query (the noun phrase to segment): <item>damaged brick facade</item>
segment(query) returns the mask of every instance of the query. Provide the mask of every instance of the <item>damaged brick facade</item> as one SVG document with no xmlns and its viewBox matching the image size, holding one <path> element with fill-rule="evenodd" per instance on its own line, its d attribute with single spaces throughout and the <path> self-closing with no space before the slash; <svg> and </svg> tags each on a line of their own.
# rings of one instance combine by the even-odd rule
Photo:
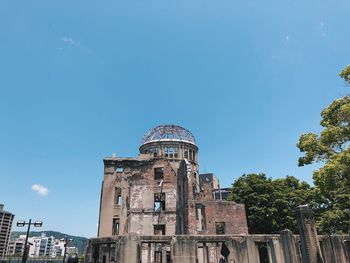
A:
<svg viewBox="0 0 350 263">
<path fill-rule="evenodd" d="M 216 200 L 214 192 L 218 192 L 220 186 L 216 177 L 212 175 L 211 180 L 201 180 L 198 170 L 198 148 L 192 134 L 184 128 L 173 125 L 162 125 L 152 129 L 144 136 L 140 149 L 140 154 L 134 158 L 109 157 L 104 159 L 104 177 L 101 192 L 98 238 L 131 234 L 144 235 L 207 234 L 248 234 L 244 205 L 238 204 L 232 201 Z"/>
<path fill-rule="evenodd" d="M 222 190 L 218 179 L 212 174 L 198 174 L 198 148 L 192 133 L 178 126 L 167 125 L 154 128 L 144 136 L 138 157 L 130 158 L 109 157 L 104 159 L 104 177 L 101 193 L 98 238 L 90 239 L 87 245 L 85 256 L 85 263 L 113 263 L 117 262 L 140 263 L 214 263 L 221 262 L 248 263 L 350 263 L 350 238 L 346 236 L 318 236 L 311 209 L 307 206 L 299 206 L 296 210 L 299 234 L 294 236 L 290 230 L 284 230 L 278 235 L 248 235 L 244 205 L 225 200 L 229 189 Z"/>
</svg>

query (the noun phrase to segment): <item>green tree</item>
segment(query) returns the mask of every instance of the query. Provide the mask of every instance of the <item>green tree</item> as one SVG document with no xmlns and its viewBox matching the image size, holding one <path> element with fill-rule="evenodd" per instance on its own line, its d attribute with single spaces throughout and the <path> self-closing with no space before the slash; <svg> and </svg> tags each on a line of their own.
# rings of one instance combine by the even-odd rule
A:
<svg viewBox="0 0 350 263">
<path fill-rule="evenodd" d="M 232 184 L 230 199 L 240 203 L 244 203 L 245 205 L 249 229 L 250 233 L 277 233 L 285 229 L 289 229 L 297 234 L 297 226 L 294 214 L 294 210 L 297 205 L 308 204 L 312 206 L 317 206 L 317 202 L 314 202 L 317 191 L 309 186 L 306 182 L 301 182 L 294 177 L 290 176 L 280 179 L 273 180 L 264 174 L 244 174 Z"/>
<path fill-rule="evenodd" d="M 350 65 L 349 65 L 345 67 L 339 75 L 349 84 L 350 84 Z"/>
<path fill-rule="evenodd" d="M 350 96 L 345 96 L 334 101 L 321 112 L 321 125 L 323 129 L 319 135 L 312 133 L 302 134 L 297 145 L 300 150 L 305 155 L 299 158 L 298 165 L 302 166 L 321 161 L 324 165 L 313 173 L 314 184 L 319 190 L 323 197 L 323 201 L 318 207 L 323 211 L 317 211 L 316 221 L 318 228 L 321 233 L 348 233 L 350 226 L 350 128 Z M 348 66 L 339 74 L 345 81 L 350 84 L 350 66 Z"/>
</svg>

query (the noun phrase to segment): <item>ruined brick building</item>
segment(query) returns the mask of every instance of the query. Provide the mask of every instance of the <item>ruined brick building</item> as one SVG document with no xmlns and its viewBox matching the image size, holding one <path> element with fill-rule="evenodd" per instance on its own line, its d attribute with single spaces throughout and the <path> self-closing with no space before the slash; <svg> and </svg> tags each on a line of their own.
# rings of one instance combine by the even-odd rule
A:
<svg viewBox="0 0 350 263">
<path fill-rule="evenodd" d="M 133 158 L 109 157 L 104 159 L 104 177 L 102 185 L 99 218 L 98 237 L 90 239 L 87 245 L 84 263 L 220 263 L 224 262 L 241 263 L 350 263 L 350 236 L 318 236 L 311 209 L 307 205 L 298 207 L 296 213 L 299 235 L 293 235 L 291 231 L 285 230 L 278 234 L 248 235 L 244 205 L 225 200 L 230 191 L 221 188 L 218 179 L 212 174 L 198 174 L 198 148 L 194 136 L 186 129 L 173 125 L 162 125 L 152 129 L 143 137 L 139 155 Z"/>
<path fill-rule="evenodd" d="M 194 136 L 187 130 L 177 125 L 161 125 L 150 130 L 143 137 L 139 156 L 132 158 L 128 158 L 112 156 L 104 159 L 104 176 L 101 193 L 98 237 L 104 237 L 131 234 L 145 235 L 206 234 L 248 234 L 244 205 L 223 199 L 221 193 L 219 182 L 215 176 L 211 174 L 200 175 L 198 170 L 198 148 Z"/>
</svg>

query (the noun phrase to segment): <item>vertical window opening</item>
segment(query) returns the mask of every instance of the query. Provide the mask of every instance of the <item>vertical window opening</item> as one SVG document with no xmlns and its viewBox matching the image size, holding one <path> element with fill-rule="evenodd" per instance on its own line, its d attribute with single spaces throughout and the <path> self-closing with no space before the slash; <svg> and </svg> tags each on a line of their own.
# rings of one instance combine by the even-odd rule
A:
<svg viewBox="0 0 350 263">
<path fill-rule="evenodd" d="M 164 147 L 164 157 L 169 157 L 169 148 L 168 147 Z"/>
<path fill-rule="evenodd" d="M 195 207 L 196 221 L 197 229 L 198 231 L 202 231 L 206 229 L 206 223 L 205 210 L 205 206 L 201 204 L 197 204 Z"/>
<path fill-rule="evenodd" d="M 189 152 L 187 151 L 189 151 L 186 147 L 184 150 L 184 158 L 188 159 L 189 157 Z"/>
<path fill-rule="evenodd" d="M 268 254 L 267 243 L 265 242 L 257 242 L 258 251 L 259 255 L 259 262 L 262 263 L 269 263 L 269 258 Z"/>
<path fill-rule="evenodd" d="M 112 234 L 115 235 L 119 235 L 119 218 L 114 218 L 113 221 L 113 229 Z"/>
<path fill-rule="evenodd" d="M 117 188 L 116 186 L 115 191 L 115 205 L 121 206 L 122 204 L 121 188 Z"/>
<path fill-rule="evenodd" d="M 154 168 L 154 179 L 157 180 L 162 180 L 164 177 L 164 172 L 163 167 L 156 167 L 158 168 Z"/>
<path fill-rule="evenodd" d="M 178 149 L 176 146 L 174 149 L 174 158 L 178 158 Z"/>
<path fill-rule="evenodd" d="M 158 212 L 160 211 L 164 211 L 166 209 L 165 204 L 165 193 L 155 193 L 154 196 L 154 210 Z"/>
</svg>

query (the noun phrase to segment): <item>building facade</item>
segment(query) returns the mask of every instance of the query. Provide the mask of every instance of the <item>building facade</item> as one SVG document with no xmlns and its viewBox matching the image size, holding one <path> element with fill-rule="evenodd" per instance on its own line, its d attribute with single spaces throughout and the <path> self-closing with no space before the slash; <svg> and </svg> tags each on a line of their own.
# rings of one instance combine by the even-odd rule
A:
<svg viewBox="0 0 350 263">
<path fill-rule="evenodd" d="M 294 235 L 289 229 L 276 234 L 249 235 L 247 226 L 244 206 L 227 200 L 229 189 L 220 187 L 220 183 L 214 174 L 198 174 L 198 147 L 192 134 L 182 127 L 171 125 L 162 125 L 150 130 L 144 137 L 141 144 L 139 156 L 134 158 L 109 157 L 104 159 L 104 179 L 102 185 L 99 220 L 98 237 L 89 240 L 85 255 L 85 263 L 110 263 L 114 262 L 143 263 L 216 263 L 220 262 L 255 263 L 348 263 L 350 259 L 350 238 L 346 236 L 318 236 L 311 209 L 307 206 L 299 206 L 295 211 L 300 235 Z"/>
<path fill-rule="evenodd" d="M 55 238 L 52 236 L 47 237 L 45 233 L 42 233 L 41 236 L 31 237 L 27 238 L 30 245 L 29 253 L 29 257 L 48 257 L 52 256 L 54 246 L 55 242 Z"/>
<path fill-rule="evenodd" d="M 8 246 L 7 255 L 16 256 L 22 256 L 24 250 L 26 235 L 20 235 L 19 237 L 14 239 L 10 241 Z"/>
<path fill-rule="evenodd" d="M 145 235 L 226 234 L 248 234 L 244 205 L 222 199 L 217 198 L 216 192 L 220 192 L 219 180 L 213 175 L 199 175 L 198 148 L 195 139 L 191 132 L 179 126 L 173 125 L 162 125 L 149 130 L 144 136 L 139 149 L 140 153 L 137 157 L 129 158 L 112 156 L 104 159 L 104 176 L 101 193 L 98 237 L 105 237 L 132 234 Z"/>
<path fill-rule="evenodd" d="M 5 256 L 7 252 L 8 244 L 12 226 L 13 221 L 14 217 L 14 214 L 10 213 L 11 212 L 4 211 L 4 205 L 0 203 L 0 258 Z"/>
</svg>

